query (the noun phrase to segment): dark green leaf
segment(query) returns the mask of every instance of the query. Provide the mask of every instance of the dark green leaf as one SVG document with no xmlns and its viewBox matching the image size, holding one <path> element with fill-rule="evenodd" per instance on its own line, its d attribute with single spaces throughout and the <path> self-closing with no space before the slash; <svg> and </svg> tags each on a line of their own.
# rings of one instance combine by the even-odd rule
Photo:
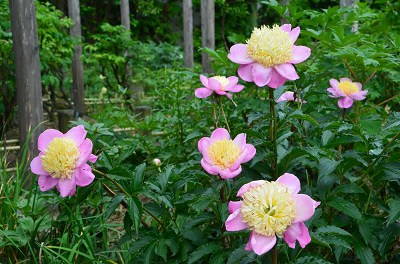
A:
<svg viewBox="0 0 400 264">
<path fill-rule="evenodd" d="M 359 221 L 361 220 L 362 216 L 359 210 L 354 203 L 339 197 L 333 197 L 327 204 L 333 207 L 343 213 Z"/>
<path fill-rule="evenodd" d="M 222 249 L 221 245 L 214 243 L 210 243 L 202 245 L 195 250 L 189 257 L 189 261 L 188 262 L 189 264 L 194 263 L 201 259 L 205 256 L 211 254 L 216 251 Z"/>
<path fill-rule="evenodd" d="M 104 214 L 104 219 L 107 220 L 119 205 L 122 200 L 123 200 L 124 196 L 122 195 L 116 195 L 118 196 L 114 196 L 108 206 Z"/>
</svg>

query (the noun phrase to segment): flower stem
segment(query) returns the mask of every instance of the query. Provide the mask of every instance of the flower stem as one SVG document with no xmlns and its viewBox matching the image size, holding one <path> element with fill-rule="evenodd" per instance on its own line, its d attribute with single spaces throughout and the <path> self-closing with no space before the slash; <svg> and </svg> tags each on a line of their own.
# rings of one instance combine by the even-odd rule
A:
<svg viewBox="0 0 400 264">
<path fill-rule="evenodd" d="M 215 99 L 214 95 L 212 98 L 213 114 L 214 121 L 215 125 L 215 129 L 218 128 L 218 122 L 216 112 Z"/>
<path fill-rule="evenodd" d="M 272 250 L 271 261 L 272 264 L 276 264 L 278 263 L 277 260 L 277 245 L 275 245 Z"/>
<path fill-rule="evenodd" d="M 109 180 L 126 196 L 128 197 L 132 197 L 120 184 L 106 174 L 94 168 L 92 168 L 93 172 L 95 172 L 100 175 Z M 143 211 L 144 211 L 151 217 L 162 227 L 164 227 L 163 223 L 151 212 L 146 208 L 143 205 L 142 207 Z M 113 191 L 106 185 L 105 187 L 103 184 L 103 186 L 110 195 L 110 191 Z M 125 206 L 124 203 L 123 205 Z"/>
<path fill-rule="evenodd" d="M 220 108 L 222 113 L 227 127 L 229 133 L 231 133 L 229 125 L 227 119 L 226 114 L 225 114 L 222 102 L 222 98 L 220 97 L 219 96 Z"/>
<path fill-rule="evenodd" d="M 278 177 L 277 164 L 277 144 L 276 140 L 277 128 L 277 120 L 275 110 L 274 90 L 273 88 L 269 88 L 270 118 L 270 139 L 272 143 L 273 155 L 272 162 L 272 166 L 273 174 L 276 178 Z"/>
</svg>

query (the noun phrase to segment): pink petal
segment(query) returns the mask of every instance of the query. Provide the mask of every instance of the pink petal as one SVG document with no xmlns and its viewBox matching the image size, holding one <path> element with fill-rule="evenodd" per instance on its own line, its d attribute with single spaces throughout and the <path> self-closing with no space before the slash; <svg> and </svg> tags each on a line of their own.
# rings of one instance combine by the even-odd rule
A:
<svg viewBox="0 0 400 264">
<path fill-rule="evenodd" d="M 229 231 L 240 231 L 249 228 L 248 224 L 244 222 L 243 221 L 242 216 L 240 212 L 240 209 L 239 209 L 230 214 L 225 223 L 226 230 Z"/>
<path fill-rule="evenodd" d="M 340 82 L 349 81 L 347 82 L 352 82 L 352 80 L 348 78 L 342 78 L 341 77 Z"/>
<path fill-rule="evenodd" d="M 207 88 L 201 87 L 203 88 L 199 88 L 195 90 L 195 96 L 198 98 L 205 98 L 209 96 L 213 93 L 213 90 L 211 90 Z"/>
<path fill-rule="evenodd" d="M 82 144 L 86 137 L 87 133 L 88 132 L 84 129 L 83 125 L 79 125 L 77 126 L 72 128 L 63 136 L 70 138 L 75 141 L 75 142 L 78 147 Z"/>
<path fill-rule="evenodd" d="M 202 83 L 204 87 L 208 87 L 208 78 L 206 76 L 202 75 L 200 75 L 200 80 Z"/>
<path fill-rule="evenodd" d="M 205 137 L 201 138 L 198 142 L 198 149 L 204 156 L 204 152 L 205 153 L 207 149 L 210 144 L 209 143 L 209 139 L 208 137 Z"/>
<path fill-rule="evenodd" d="M 242 202 L 240 201 L 230 201 L 228 205 L 228 210 L 231 214 L 237 210 L 241 208 Z"/>
<path fill-rule="evenodd" d="M 240 78 L 247 82 L 253 82 L 253 78 L 252 73 L 253 64 L 249 64 L 245 65 L 240 65 L 238 69 L 238 74 Z"/>
<path fill-rule="evenodd" d="M 302 62 L 309 58 L 311 54 L 311 49 L 307 47 L 303 46 L 293 46 L 292 49 L 292 59 L 288 62 L 290 63 L 297 64 Z"/>
<path fill-rule="evenodd" d="M 208 88 L 214 91 L 218 91 L 221 90 L 221 85 L 219 81 L 215 79 L 211 78 L 209 80 L 209 84 Z"/>
<path fill-rule="evenodd" d="M 262 87 L 266 85 L 270 82 L 271 78 L 271 72 L 272 68 L 267 68 L 260 64 L 256 63 L 253 64 L 252 72 L 253 80 L 256 85 L 260 87 Z"/>
<path fill-rule="evenodd" d="M 93 145 L 92 141 L 89 139 L 85 139 L 81 145 L 80 144 L 79 149 L 80 155 L 76 163 L 76 167 L 78 167 L 87 162 L 89 158 L 92 153 Z"/>
<path fill-rule="evenodd" d="M 303 248 L 312 241 L 307 228 L 303 222 L 299 222 L 293 224 L 287 229 L 283 235 L 283 237 L 285 241 L 288 245 L 289 247 L 294 249 L 296 244 L 296 240 L 298 240 L 301 247 Z"/>
<path fill-rule="evenodd" d="M 286 186 L 289 190 L 291 194 L 297 194 L 300 190 L 301 188 L 299 179 L 294 175 L 289 173 L 285 173 L 276 180 L 276 182 L 278 182 Z"/>
<path fill-rule="evenodd" d="M 207 173 L 211 174 L 212 175 L 217 175 L 218 173 L 211 164 L 207 163 L 204 158 L 202 159 L 201 160 L 201 165 L 203 168 L 203 169 L 207 171 Z"/>
<path fill-rule="evenodd" d="M 75 194 L 76 187 L 75 178 L 73 177 L 70 179 L 59 179 L 57 184 L 57 188 L 59 191 L 62 197 L 64 197 L 71 196 Z"/>
<path fill-rule="evenodd" d="M 341 108 L 349 108 L 351 107 L 353 103 L 353 99 L 349 97 L 343 97 L 338 100 L 338 106 Z"/>
<path fill-rule="evenodd" d="M 236 85 L 228 90 L 231 92 L 236 92 L 234 93 L 242 91 L 244 88 L 244 86 L 242 85 Z"/>
<path fill-rule="evenodd" d="M 62 137 L 64 136 L 64 134 L 57 130 L 53 129 L 48 129 L 39 135 L 38 140 L 38 148 L 41 152 L 45 152 L 49 143 L 55 138 Z"/>
<path fill-rule="evenodd" d="M 217 167 L 218 173 L 222 179 L 229 179 L 233 178 L 237 176 L 241 173 L 242 169 L 239 165 L 239 168 L 235 169 L 236 170 L 226 169 L 223 170 L 218 168 Z"/>
<path fill-rule="evenodd" d="M 238 81 L 239 81 L 238 77 L 234 76 L 231 76 L 227 78 L 229 82 L 224 88 L 224 90 L 229 91 L 231 91 L 232 88 L 237 85 Z"/>
<path fill-rule="evenodd" d="M 271 75 L 271 79 L 269 83 L 268 82 L 268 86 L 272 88 L 276 88 L 281 86 L 286 82 L 286 78 L 282 77 L 274 68 L 272 68 Z"/>
<path fill-rule="evenodd" d="M 342 97 L 341 93 L 339 93 L 337 89 L 333 88 L 329 87 L 331 88 L 329 88 L 326 90 L 332 94 L 333 95 L 328 95 L 331 97 L 335 98 Z"/>
<path fill-rule="evenodd" d="M 362 88 L 362 84 L 358 82 L 354 82 L 354 84 L 356 84 L 359 90 L 360 92 Z"/>
<path fill-rule="evenodd" d="M 337 90 L 340 88 L 338 86 L 339 82 L 335 79 L 330 79 L 330 81 L 329 82 L 332 87 L 333 88 Z"/>
<path fill-rule="evenodd" d="M 302 222 L 307 220 L 311 218 L 313 215 L 315 211 L 314 202 L 315 202 L 310 196 L 303 194 L 295 194 L 291 196 L 294 198 L 296 205 L 296 216 L 294 220 L 294 222 Z"/>
<path fill-rule="evenodd" d="M 216 90 L 215 92 L 219 95 L 227 95 L 226 91 L 222 90 Z"/>
<path fill-rule="evenodd" d="M 274 235 L 269 237 L 262 235 L 258 234 L 253 231 L 253 235 L 250 238 L 252 250 L 258 255 L 261 255 L 267 252 L 273 248 L 276 243 L 276 236 Z"/>
<path fill-rule="evenodd" d="M 47 191 L 53 188 L 57 184 L 59 180 L 58 178 L 54 178 L 50 176 L 46 175 L 41 175 L 40 177 L 39 175 L 38 183 L 40 190 L 43 192 Z"/>
<path fill-rule="evenodd" d="M 93 154 L 90 154 L 89 158 L 88 159 L 91 163 L 95 163 L 97 160 L 98 158 L 99 157 Z"/>
<path fill-rule="evenodd" d="M 299 78 L 293 65 L 289 63 L 284 63 L 286 64 L 281 64 L 274 66 L 275 70 L 283 77 L 289 80 L 294 80 L 299 79 Z"/>
<path fill-rule="evenodd" d="M 249 160 L 253 159 L 256 153 L 256 150 L 254 146 L 250 144 L 246 144 L 245 149 L 247 154 L 242 161 L 242 163 L 248 162 Z"/>
<path fill-rule="evenodd" d="M 252 237 L 254 232 L 251 232 L 250 235 L 249 239 L 245 247 L 246 252 L 247 251 L 251 251 L 252 250 L 251 241 Z"/>
<path fill-rule="evenodd" d="M 243 197 L 243 196 L 248 190 L 256 187 L 265 183 L 265 180 L 256 180 L 258 181 L 253 181 L 243 185 L 238 191 L 237 196 L 239 197 Z"/>
<path fill-rule="evenodd" d="M 48 175 L 49 173 L 45 171 L 42 165 L 42 163 L 40 155 L 36 157 L 31 161 L 30 165 L 32 173 L 39 175 Z"/>
<path fill-rule="evenodd" d="M 212 132 L 210 139 L 214 141 L 215 140 L 219 140 L 228 139 L 228 140 L 230 139 L 230 135 L 228 131 L 224 128 L 218 128 Z"/>
<path fill-rule="evenodd" d="M 284 93 L 276 100 L 277 103 L 285 101 L 294 101 L 294 92 L 288 91 Z"/>
<path fill-rule="evenodd" d="M 249 56 L 247 50 L 247 45 L 245 44 L 235 44 L 237 45 L 233 45 L 230 49 L 230 53 L 228 54 L 228 58 L 233 62 L 239 64 L 248 64 L 253 62 L 254 60 L 250 57 Z"/>
<path fill-rule="evenodd" d="M 246 134 L 244 133 L 240 133 L 242 134 L 238 134 L 233 141 L 242 151 L 246 144 Z"/>
<path fill-rule="evenodd" d="M 365 99 L 365 95 L 364 95 L 363 91 L 358 91 L 360 92 L 353 93 L 349 95 L 349 97 L 355 100 L 363 100 Z"/>
<path fill-rule="evenodd" d="M 291 24 L 285 24 L 280 27 L 283 31 L 290 33 L 288 32 L 291 32 Z"/>
<path fill-rule="evenodd" d="M 300 27 L 295 27 L 297 28 L 293 28 L 289 33 L 289 34 L 292 39 L 293 43 L 296 41 L 300 33 Z"/>
<path fill-rule="evenodd" d="M 230 100 L 232 100 L 232 94 L 226 93 L 226 97 Z"/>
<path fill-rule="evenodd" d="M 95 177 L 95 176 L 92 172 L 91 167 L 87 164 L 85 164 L 81 167 L 76 169 L 75 172 L 75 177 L 76 185 L 83 187 L 88 185 L 92 183 Z"/>
</svg>

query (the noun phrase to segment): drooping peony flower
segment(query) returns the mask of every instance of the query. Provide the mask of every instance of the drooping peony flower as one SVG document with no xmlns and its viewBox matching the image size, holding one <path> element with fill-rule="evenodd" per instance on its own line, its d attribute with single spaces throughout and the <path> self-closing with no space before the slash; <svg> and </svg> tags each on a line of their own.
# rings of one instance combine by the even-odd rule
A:
<svg viewBox="0 0 400 264">
<path fill-rule="evenodd" d="M 241 164 L 250 160 L 254 157 L 256 150 L 252 144 L 246 144 L 246 134 L 243 133 L 236 136 L 234 140 L 231 140 L 229 132 L 223 128 L 218 128 L 212 132 L 211 138 L 207 137 L 202 137 L 198 143 L 198 148 L 204 157 L 201 160 L 202 167 L 209 173 L 213 175 L 219 175 L 224 179 L 228 179 L 238 176 L 242 170 Z"/>
<path fill-rule="evenodd" d="M 290 248 L 295 248 L 296 239 L 303 249 L 311 240 L 308 230 L 303 222 L 311 218 L 320 202 L 315 201 L 307 195 L 303 194 L 298 194 L 301 188 L 299 179 L 293 174 L 286 173 L 274 181 L 268 181 L 260 180 L 251 182 L 244 185 L 238 191 L 237 196 L 242 198 L 242 201 L 230 201 L 228 209 L 230 214 L 225 223 L 226 231 L 238 231 L 246 229 L 251 229 L 250 237 L 245 249 L 249 251 L 253 250 L 256 254 L 261 255 L 269 251 L 276 243 L 276 236 L 282 237 Z"/>
<path fill-rule="evenodd" d="M 242 91 L 244 87 L 243 85 L 238 85 L 238 78 L 235 76 L 231 76 L 227 78 L 223 76 L 216 76 L 209 78 L 203 75 L 200 75 L 200 79 L 204 87 L 198 88 L 195 92 L 195 96 L 199 98 L 205 98 L 209 96 L 214 92 L 219 95 L 224 95 L 231 99 L 233 95 L 228 93 L 229 91 L 234 93 Z"/>
<path fill-rule="evenodd" d="M 86 137 L 87 132 L 82 125 L 71 128 L 66 134 L 54 129 L 47 129 L 38 137 L 38 147 L 40 154 L 32 160 L 30 166 L 33 173 L 39 175 L 38 183 L 41 191 L 47 191 L 56 186 L 62 197 L 71 196 L 75 194 L 76 186 L 86 186 L 93 182 L 95 177 L 91 170 L 91 167 L 86 163 L 89 161 L 93 163 L 97 160 L 97 156 L 92 154 L 93 145 L 91 140 Z"/>
<path fill-rule="evenodd" d="M 353 82 L 348 78 L 341 78 L 339 83 L 336 79 L 331 79 L 330 82 L 331 87 L 326 90 L 331 93 L 330 97 L 335 98 L 340 98 L 338 101 L 338 106 L 341 108 L 349 108 L 353 105 L 353 100 L 364 100 L 368 90 L 362 90 L 362 84 L 358 82 Z"/>
<path fill-rule="evenodd" d="M 231 47 L 228 57 L 231 61 L 240 65 L 238 71 L 239 77 L 248 82 L 253 82 L 260 87 L 267 85 L 272 88 L 276 88 L 283 85 L 288 80 L 295 80 L 299 78 L 293 65 L 303 62 L 310 56 L 311 52 L 310 48 L 303 46 L 298 46 L 294 45 L 300 33 L 300 27 L 292 29 L 290 24 L 285 24 L 280 27 L 276 24 L 271 28 L 264 26 L 260 28 L 255 28 L 251 36 L 247 41 L 247 44 L 237 44 Z"/>
<path fill-rule="evenodd" d="M 306 100 L 302 100 L 296 97 L 295 99 L 294 96 L 294 92 L 288 91 L 284 92 L 276 101 L 277 103 L 287 101 L 294 101 L 298 102 L 307 103 L 307 101 Z"/>
</svg>

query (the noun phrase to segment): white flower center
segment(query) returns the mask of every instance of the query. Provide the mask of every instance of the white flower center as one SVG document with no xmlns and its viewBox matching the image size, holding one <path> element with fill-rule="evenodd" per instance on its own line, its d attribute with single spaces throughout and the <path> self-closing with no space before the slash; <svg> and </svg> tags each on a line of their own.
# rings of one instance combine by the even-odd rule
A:
<svg viewBox="0 0 400 264">
<path fill-rule="evenodd" d="M 214 142 L 208 147 L 207 152 L 212 163 L 212 165 L 216 165 L 222 169 L 226 169 L 231 167 L 238 158 L 240 156 L 241 152 L 240 148 L 231 140 L 225 139 L 221 140 L 218 140 Z"/>
<path fill-rule="evenodd" d="M 351 94 L 355 93 L 359 91 L 358 87 L 355 83 L 348 81 L 343 81 L 338 84 L 338 88 L 344 93 L 348 96 Z"/>
<path fill-rule="evenodd" d="M 281 64 L 286 63 L 292 59 L 292 50 L 293 42 L 288 32 L 282 30 L 278 25 L 275 25 L 271 28 L 265 26 L 261 26 L 261 28 L 255 28 L 249 40 L 247 40 L 247 48 L 249 56 L 259 63 L 263 65 L 268 68 L 277 65 Z"/>
<path fill-rule="evenodd" d="M 229 84 L 229 80 L 226 77 L 222 76 L 215 76 L 210 79 L 214 79 L 218 81 L 221 85 L 220 91 L 221 90 L 223 90 L 224 91 L 226 86 Z"/>
<path fill-rule="evenodd" d="M 241 212 L 244 223 L 245 222 L 249 225 L 250 229 L 255 231 L 257 233 L 268 237 L 275 235 L 281 236 L 294 219 L 296 214 L 296 209 L 295 202 L 291 196 L 288 188 L 284 185 L 277 182 L 265 182 L 265 183 L 249 190 L 244 194 L 241 208 Z"/>
<path fill-rule="evenodd" d="M 49 173 L 51 177 L 56 178 L 64 179 L 66 178 L 71 179 L 73 173 L 76 167 L 76 163 L 79 157 L 79 150 L 75 143 L 72 139 L 68 138 L 54 138 L 49 144 L 43 155 L 41 157 L 42 164 L 45 171 Z"/>
</svg>

